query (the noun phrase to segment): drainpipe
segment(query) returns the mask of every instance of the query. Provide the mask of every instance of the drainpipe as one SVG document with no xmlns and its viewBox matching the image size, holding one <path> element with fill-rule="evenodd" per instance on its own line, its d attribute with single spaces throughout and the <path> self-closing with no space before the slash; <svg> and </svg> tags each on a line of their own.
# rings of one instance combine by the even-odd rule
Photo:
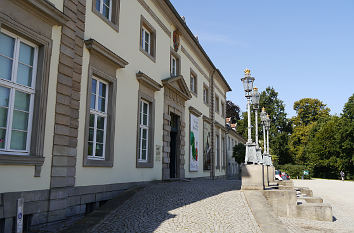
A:
<svg viewBox="0 0 354 233">
<path fill-rule="evenodd" d="M 211 123 L 211 165 L 210 178 L 214 180 L 215 178 L 215 108 L 214 97 L 215 99 L 214 92 L 214 75 L 216 71 L 216 69 L 214 69 L 211 76 L 210 81 L 210 117 L 212 122 Z"/>
</svg>

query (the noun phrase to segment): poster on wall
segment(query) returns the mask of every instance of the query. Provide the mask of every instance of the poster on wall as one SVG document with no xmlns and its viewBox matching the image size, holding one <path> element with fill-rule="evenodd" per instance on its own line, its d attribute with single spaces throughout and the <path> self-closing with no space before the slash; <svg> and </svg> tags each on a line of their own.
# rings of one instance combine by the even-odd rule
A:
<svg viewBox="0 0 354 233">
<path fill-rule="evenodd" d="M 205 122 L 204 121 L 203 136 L 203 170 L 210 170 L 211 168 L 211 156 L 210 154 L 211 150 L 210 145 L 211 147 L 211 126 L 209 123 Z"/>
<path fill-rule="evenodd" d="M 190 114 L 190 159 L 190 171 L 198 171 L 199 165 L 198 167 L 199 151 L 199 123 L 199 118 L 192 114 Z"/>
</svg>

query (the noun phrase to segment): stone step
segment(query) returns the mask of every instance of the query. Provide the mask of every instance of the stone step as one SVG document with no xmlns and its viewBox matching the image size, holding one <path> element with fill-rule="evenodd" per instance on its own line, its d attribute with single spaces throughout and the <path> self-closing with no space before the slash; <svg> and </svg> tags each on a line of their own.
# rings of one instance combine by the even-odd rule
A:
<svg viewBox="0 0 354 233">
<path fill-rule="evenodd" d="M 301 196 L 303 197 L 298 197 L 298 199 L 296 200 L 301 201 L 307 203 L 323 203 L 323 199 L 320 197 L 313 197 Z"/>
<path fill-rule="evenodd" d="M 333 220 L 332 207 L 327 203 L 303 203 L 301 204 L 296 206 L 296 217 L 298 218 L 315 220 L 322 221 L 328 221 L 332 222 Z"/>
</svg>

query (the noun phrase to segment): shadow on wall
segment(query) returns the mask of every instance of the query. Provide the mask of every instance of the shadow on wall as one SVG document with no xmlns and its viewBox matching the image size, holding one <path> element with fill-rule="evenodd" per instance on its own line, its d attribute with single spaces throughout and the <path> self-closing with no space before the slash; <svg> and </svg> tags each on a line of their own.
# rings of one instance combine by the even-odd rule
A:
<svg viewBox="0 0 354 233">
<path fill-rule="evenodd" d="M 136 232 L 154 232 L 163 222 L 176 216 L 170 212 L 181 207 L 206 199 L 224 192 L 235 190 L 240 190 L 241 186 L 241 181 L 237 180 L 212 180 L 205 179 L 201 180 L 193 180 L 189 182 L 182 182 L 160 183 L 147 187 L 143 190 L 137 193 L 116 210 L 110 216 L 105 219 L 103 224 L 98 225 L 94 227 L 93 232 L 103 232 L 107 231 L 114 232 L 123 232 L 127 231 Z"/>
</svg>

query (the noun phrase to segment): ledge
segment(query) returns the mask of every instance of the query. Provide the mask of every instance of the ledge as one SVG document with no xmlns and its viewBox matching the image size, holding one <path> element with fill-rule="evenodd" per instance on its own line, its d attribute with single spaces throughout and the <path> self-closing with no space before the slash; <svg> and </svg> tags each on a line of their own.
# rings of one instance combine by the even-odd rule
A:
<svg viewBox="0 0 354 233">
<path fill-rule="evenodd" d="M 43 157 L 30 156 L 22 155 L 8 155 L 0 154 L 0 165 L 43 165 L 45 158 Z"/>
<path fill-rule="evenodd" d="M 83 167 L 103 167 L 112 168 L 113 166 L 113 161 L 99 160 L 90 159 L 86 159 L 86 161 L 84 161 Z"/>
<path fill-rule="evenodd" d="M 191 106 L 189 107 L 189 111 L 198 117 L 202 116 L 202 113 L 198 110 L 195 108 Z"/>
<path fill-rule="evenodd" d="M 212 120 L 208 117 L 204 115 L 203 116 L 203 120 L 211 124 L 212 122 Z"/>
<path fill-rule="evenodd" d="M 36 10 L 45 17 L 47 18 L 55 24 L 64 25 L 69 19 L 64 13 L 57 9 L 53 4 L 48 1 L 44 0 L 14 0 L 14 2 L 23 7 L 27 9 L 28 8 L 33 8 Z"/>
<path fill-rule="evenodd" d="M 121 68 L 125 68 L 125 66 L 129 64 L 128 62 L 110 50 L 95 40 L 93 39 L 87 39 L 89 40 L 85 40 L 84 42 L 87 48 L 90 52 L 94 52 L 104 57 L 113 63 L 118 67 Z"/>
<path fill-rule="evenodd" d="M 216 120 L 215 122 L 215 126 L 219 128 L 224 131 L 226 131 L 226 127 L 218 122 Z"/>
<path fill-rule="evenodd" d="M 147 86 L 154 91 L 158 91 L 161 90 L 162 87 L 163 86 L 148 76 L 144 73 L 140 71 L 136 74 L 136 76 L 137 80 L 141 83 Z"/>
</svg>

